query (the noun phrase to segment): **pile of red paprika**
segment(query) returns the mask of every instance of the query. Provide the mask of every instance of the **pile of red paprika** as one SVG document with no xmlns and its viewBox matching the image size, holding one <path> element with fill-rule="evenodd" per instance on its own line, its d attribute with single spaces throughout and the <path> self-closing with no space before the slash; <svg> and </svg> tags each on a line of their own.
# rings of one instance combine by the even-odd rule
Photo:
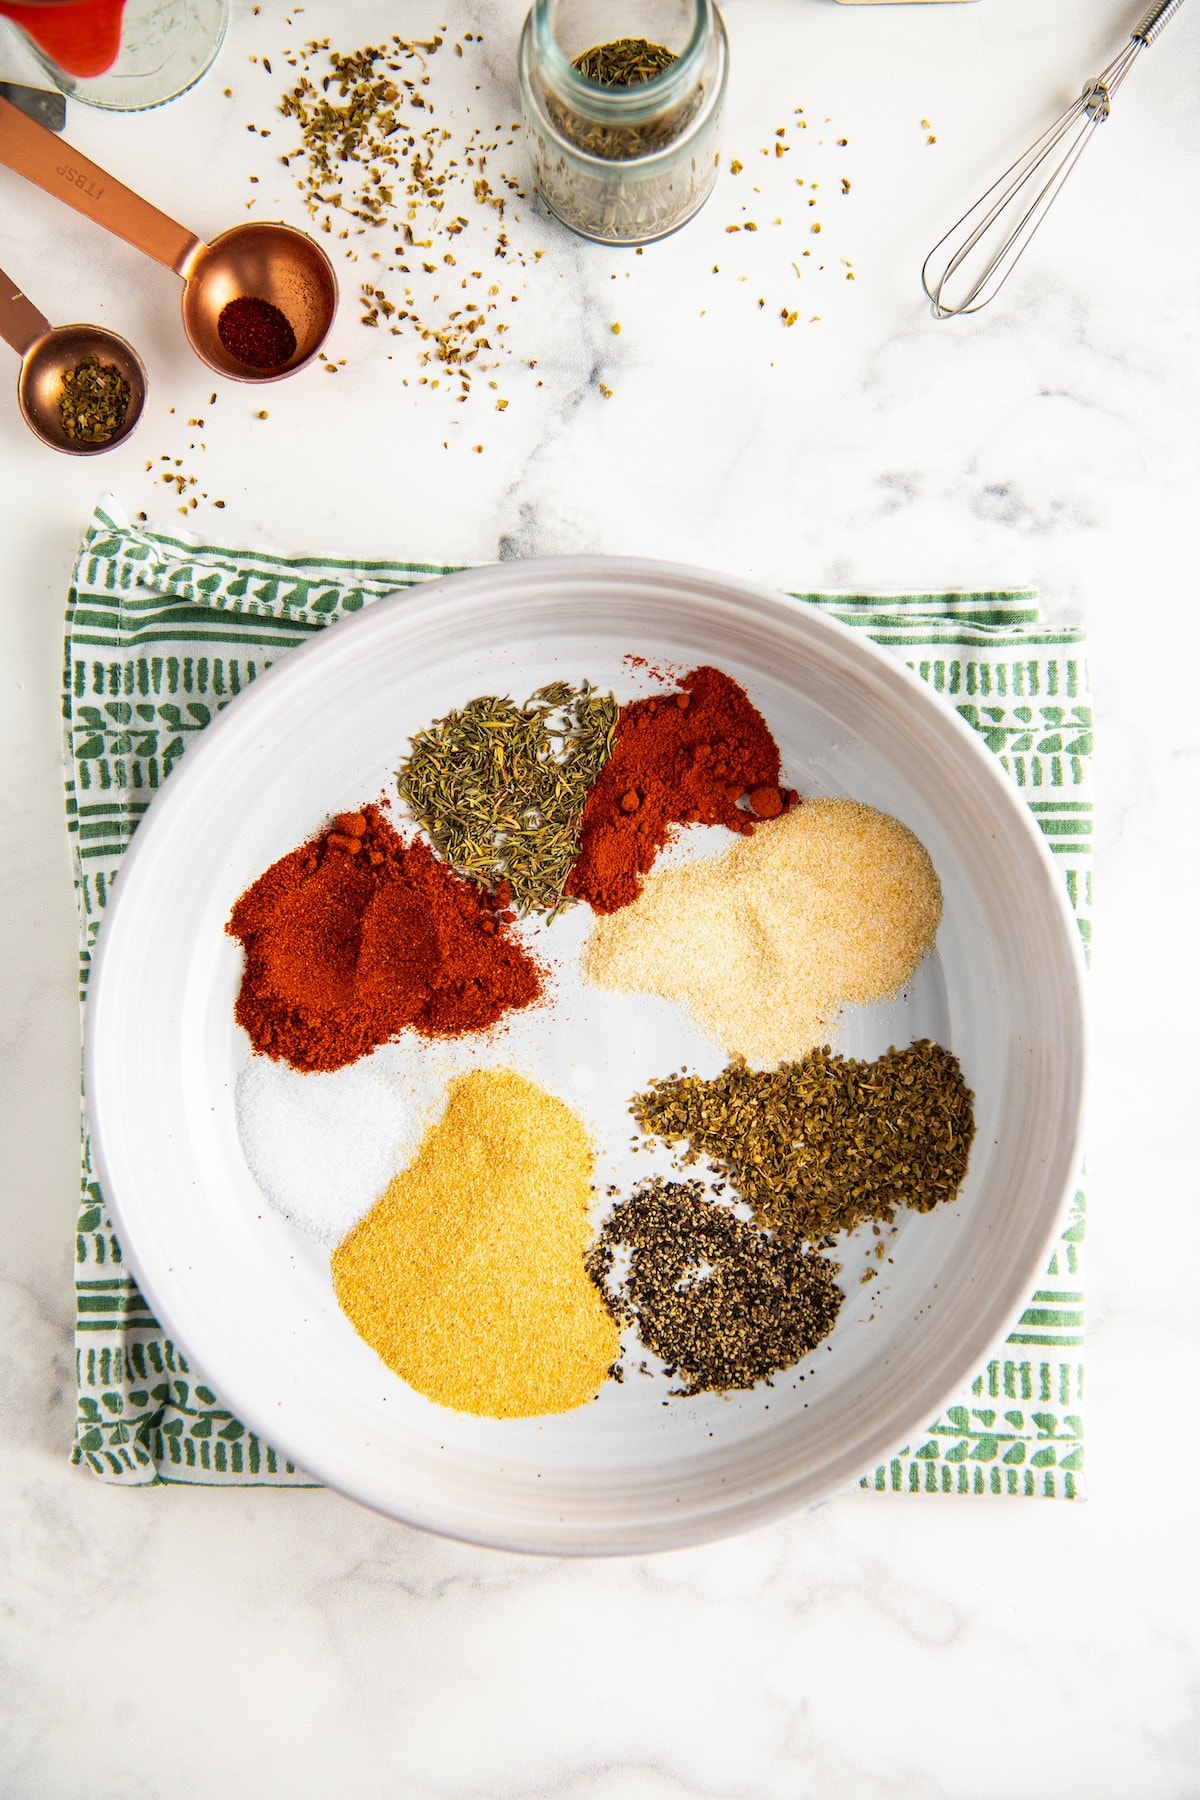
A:
<svg viewBox="0 0 1200 1800">
<path fill-rule="evenodd" d="M 604 765 L 584 811 L 580 854 L 566 886 L 569 895 L 587 901 L 597 912 L 610 913 L 632 902 L 640 890 L 641 881 L 676 826 L 721 824 L 742 834 L 751 832 L 757 819 L 778 817 L 798 796 L 779 786 L 780 755 L 766 723 L 737 682 L 714 667 L 702 666 L 682 678 L 678 691 L 637 701 L 622 707 L 612 754 Z"/>
<path fill-rule="evenodd" d="M 331 827 L 272 865 L 237 901 L 226 930 L 242 944 L 246 960 L 235 1014 L 255 1049 L 304 1070 L 333 1071 L 367 1054 L 409 1026 L 429 1038 L 486 1030 L 510 1010 L 530 1004 L 542 990 L 542 972 L 510 931 L 512 916 L 482 889 L 440 863 L 422 840 L 405 842 L 376 805 L 337 817 Z"/>
</svg>

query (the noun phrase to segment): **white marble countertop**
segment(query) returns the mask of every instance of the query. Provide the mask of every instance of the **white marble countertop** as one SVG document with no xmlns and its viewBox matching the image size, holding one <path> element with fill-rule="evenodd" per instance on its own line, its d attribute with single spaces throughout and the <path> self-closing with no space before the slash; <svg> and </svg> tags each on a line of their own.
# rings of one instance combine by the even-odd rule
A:
<svg viewBox="0 0 1200 1800">
<path fill-rule="evenodd" d="M 176 280 L 0 170 L 1 263 L 55 319 L 107 322 L 137 343 L 151 372 L 149 411 L 133 442 L 95 464 L 56 457 L 25 434 L 11 400 L 0 411 L 3 739 L 9 822 L 2 888 L 4 1229 L 0 1792 L 20 1798 L 117 1791 L 127 1800 L 347 1794 L 425 1800 L 726 1800 L 1175 1797 L 1200 1793 L 1195 1501 L 1194 1078 L 1189 892 L 1197 892 L 1195 694 L 1200 294 L 1200 8 L 1187 8 L 1136 70 L 1039 242 L 997 305 L 973 321 L 932 322 L 916 280 L 931 241 L 1121 42 L 1137 10 L 1125 0 L 845 8 L 826 0 L 728 0 L 733 69 L 725 149 L 746 164 L 684 233 L 640 256 L 581 244 L 522 204 L 509 237 L 542 259 L 497 266 L 511 322 L 502 414 L 483 383 L 468 406 L 418 384 L 412 341 L 359 326 L 351 265 L 329 353 L 347 366 L 257 393 L 211 382 L 178 331 Z M 324 1492 L 111 1491 L 67 1464 L 73 1407 L 70 1250 L 76 1204 L 78 1069 L 73 907 L 60 784 L 58 698 L 64 589 L 81 525 L 104 485 L 166 529 L 181 522 L 148 459 L 181 455 L 225 510 L 193 515 L 199 530 L 283 549 L 452 562 L 565 551 L 628 551 L 713 565 L 789 586 L 1039 586 L 1049 616 L 1088 627 L 1099 728 L 1098 908 L 1094 1000 L 1087 1504 L 844 1495 L 745 1539 L 659 1558 L 601 1565 L 528 1561 L 421 1537 Z M 305 31 L 350 51 L 388 31 L 483 30 L 483 48 L 436 66 L 446 99 L 488 125 L 517 118 L 513 59 L 523 0 L 449 0 L 441 11 L 312 0 L 292 28 L 278 0 L 239 13 L 217 66 L 192 94 L 154 114 L 118 118 L 71 107 L 68 136 L 204 236 L 253 213 L 305 221 L 268 145 L 245 125 L 271 124 L 284 47 Z M 801 159 L 758 155 L 801 105 L 811 123 Z M 819 240 L 794 173 L 822 182 Z M 756 187 L 757 237 L 725 232 Z"/>
</svg>

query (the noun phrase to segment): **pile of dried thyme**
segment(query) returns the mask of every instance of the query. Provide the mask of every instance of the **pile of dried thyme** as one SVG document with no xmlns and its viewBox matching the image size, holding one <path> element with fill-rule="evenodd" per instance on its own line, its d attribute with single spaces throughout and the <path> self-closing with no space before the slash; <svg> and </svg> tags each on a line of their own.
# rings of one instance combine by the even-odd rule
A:
<svg viewBox="0 0 1200 1800">
<path fill-rule="evenodd" d="M 827 1047 L 763 1073 L 736 1061 L 714 1080 L 678 1075 L 654 1083 L 630 1103 L 642 1129 L 665 1141 L 689 1143 L 685 1163 L 705 1156 L 753 1209 L 757 1222 L 789 1239 L 817 1241 L 870 1220 L 891 1220 L 899 1207 L 924 1212 L 955 1198 L 965 1174 L 974 1130 L 972 1098 L 955 1055 L 927 1039 L 868 1062 L 833 1055 Z"/>
<path fill-rule="evenodd" d="M 63 371 L 59 404 L 62 427 L 67 437 L 74 441 L 97 445 L 108 444 L 122 432 L 131 395 L 129 384 L 115 364 L 102 364 L 95 355 L 88 355 L 72 368 Z"/>
<path fill-rule="evenodd" d="M 398 787 L 409 814 L 425 828 L 438 852 L 454 869 L 494 891 L 506 885 L 511 904 L 521 912 L 556 913 L 568 904 L 562 892 L 580 848 L 580 825 L 586 800 L 612 748 L 619 713 L 611 694 L 598 694 L 587 681 L 578 689 L 558 681 L 537 691 L 520 707 L 507 697 L 481 696 L 413 737 L 411 751 L 397 772 Z"/>
<path fill-rule="evenodd" d="M 642 1184 L 612 1211 L 587 1259 L 588 1270 L 621 1324 L 635 1323 L 642 1343 L 685 1382 L 676 1394 L 745 1389 L 804 1358 L 833 1328 L 844 1296 L 834 1280 L 839 1267 L 813 1250 L 772 1238 L 706 1197 L 702 1182 L 671 1183 L 656 1177 Z"/>
</svg>

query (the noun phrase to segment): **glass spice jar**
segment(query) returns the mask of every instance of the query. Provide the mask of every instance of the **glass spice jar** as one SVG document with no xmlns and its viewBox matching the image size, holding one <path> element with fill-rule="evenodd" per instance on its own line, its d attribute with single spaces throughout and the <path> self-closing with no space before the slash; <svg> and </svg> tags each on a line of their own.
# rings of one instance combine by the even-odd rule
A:
<svg viewBox="0 0 1200 1800">
<path fill-rule="evenodd" d="M 548 207 L 564 224 L 585 237 L 616 244 L 642 244 L 672 233 L 701 207 L 713 187 L 717 170 L 729 51 L 724 26 L 714 0 L 534 0 L 520 41 L 519 76 L 524 119 L 536 183 Z M 576 64 L 588 51 L 616 52 L 633 42 L 645 45 L 652 74 L 615 79 L 609 86 L 580 72 Z"/>
<path fill-rule="evenodd" d="M 53 84 L 74 100 L 107 110 L 132 111 L 152 108 L 187 91 L 209 67 L 222 44 L 230 14 L 230 0 L 90 0 L 31 0 L 14 7 L 11 0 L 0 0 L 0 15 L 12 13 Z"/>
</svg>

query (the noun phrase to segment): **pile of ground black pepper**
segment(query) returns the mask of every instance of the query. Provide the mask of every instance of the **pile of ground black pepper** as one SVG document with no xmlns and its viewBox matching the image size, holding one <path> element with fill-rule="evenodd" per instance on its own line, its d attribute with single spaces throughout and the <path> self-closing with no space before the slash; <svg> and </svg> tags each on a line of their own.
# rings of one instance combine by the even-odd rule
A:
<svg viewBox="0 0 1200 1800">
<path fill-rule="evenodd" d="M 644 1130 L 665 1141 L 689 1143 L 685 1163 L 705 1156 L 752 1208 L 757 1222 L 787 1239 L 817 1241 L 870 1220 L 889 1221 L 902 1206 L 922 1213 L 955 1198 L 966 1171 L 974 1130 L 972 1098 L 954 1054 L 927 1039 L 867 1062 L 834 1055 L 827 1047 L 763 1073 L 736 1061 L 713 1080 L 681 1075 L 656 1082 L 631 1102 L 631 1111 Z"/>
<path fill-rule="evenodd" d="M 642 1343 L 684 1381 L 677 1395 L 748 1388 L 803 1359 L 832 1330 L 844 1295 L 834 1281 L 839 1266 L 812 1250 L 773 1238 L 707 1197 L 700 1181 L 668 1182 L 655 1176 L 614 1208 L 587 1257 L 587 1268 L 621 1325 L 635 1323 Z"/>
</svg>

